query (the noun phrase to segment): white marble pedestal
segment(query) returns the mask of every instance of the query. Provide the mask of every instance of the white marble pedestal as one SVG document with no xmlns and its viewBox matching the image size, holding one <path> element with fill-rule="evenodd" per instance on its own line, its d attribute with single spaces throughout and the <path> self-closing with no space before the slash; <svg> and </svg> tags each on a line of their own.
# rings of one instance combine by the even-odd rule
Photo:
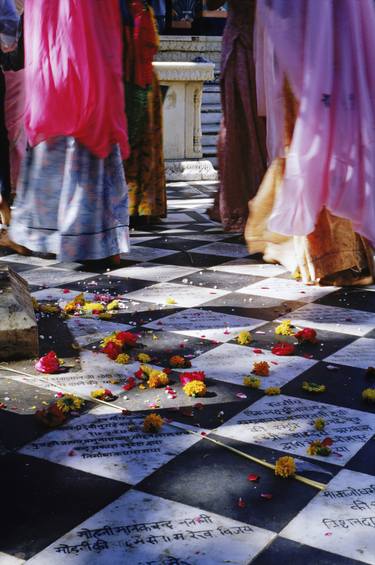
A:
<svg viewBox="0 0 375 565">
<path fill-rule="evenodd" d="M 201 122 L 201 106 L 203 83 L 214 79 L 214 63 L 176 62 L 154 62 L 154 68 L 158 75 L 161 84 L 169 87 L 164 103 L 163 110 L 164 153 L 166 169 L 166 177 L 168 181 L 185 180 L 216 180 L 217 174 L 209 160 L 202 160 L 202 150 L 201 139 L 202 135 Z"/>
</svg>

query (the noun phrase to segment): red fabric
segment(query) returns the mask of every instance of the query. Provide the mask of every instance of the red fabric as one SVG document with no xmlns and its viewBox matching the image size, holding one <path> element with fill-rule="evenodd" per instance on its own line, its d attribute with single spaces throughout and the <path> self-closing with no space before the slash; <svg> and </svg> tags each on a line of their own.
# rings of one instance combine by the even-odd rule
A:
<svg viewBox="0 0 375 565">
<path fill-rule="evenodd" d="M 158 36 L 152 10 L 150 7 L 146 8 L 141 0 L 135 0 L 130 3 L 130 7 L 134 21 L 133 39 L 134 45 L 134 74 L 131 81 L 140 87 L 145 88 L 151 85 L 153 80 L 153 69 L 152 65 L 153 59 L 158 49 Z"/>
<path fill-rule="evenodd" d="M 25 0 L 25 64 L 26 86 L 26 113 L 25 124 L 29 142 L 32 146 L 56 136 L 73 136 L 99 158 L 107 157 L 114 144 L 119 144 L 124 158 L 129 155 L 122 75 L 122 29 L 120 9 L 118 0 Z"/>
</svg>

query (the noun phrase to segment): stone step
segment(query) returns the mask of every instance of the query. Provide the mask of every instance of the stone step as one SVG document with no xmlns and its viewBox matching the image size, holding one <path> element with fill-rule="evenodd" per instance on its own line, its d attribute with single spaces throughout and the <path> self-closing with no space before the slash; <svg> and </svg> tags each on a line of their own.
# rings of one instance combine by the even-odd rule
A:
<svg viewBox="0 0 375 565">
<path fill-rule="evenodd" d="M 220 85 L 215 83 L 205 83 L 203 87 L 203 91 L 206 92 L 211 92 L 220 93 Z"/>
<path fill-rule="evenodd" d="M 216 146 L 217 140 L 217 134 L 213 134 L 211 135 L 203 135 L 202 138 L 202 146 L 205 147 L 212 146 Z"/>
<path fill-rule="evenodd" d="M 221 112 L 203 112 L 201 115 L 202 125 L 212 124 L 216 124 L 219 125 L 221 120 Z"/>
<path fill-rule="evenodd" d="M 217 155 L 217 147 L 215 146 L 204 146 L 206 147 L 202 147 L 204 157 L 213 156 L 213 157 Z"/>
<path fill-rule="evenodd" d="M 202 122 L 202 134 L 205 135 L 217 135 L 219 131 L 220 127 L 220 124 L 216 123 L 215 125 L 214 123 L 204 124 Z"/>
<path fill-rule="evenodd" d="M 221 97 L 220 96 L 220 92 L 214 92 L 208 91 L 210 92 L 203 91 L 202 103 L 203 105 L 210 104 L 220 104 Z"/>
<path fill-rule="evenodd" d="M 221 113 L 221 104 L 204 104 L 202 107 L 201 111 L 204 112 L 210 112 L 210 113 L 214 112 L 222 114 Z"/>
</svg>

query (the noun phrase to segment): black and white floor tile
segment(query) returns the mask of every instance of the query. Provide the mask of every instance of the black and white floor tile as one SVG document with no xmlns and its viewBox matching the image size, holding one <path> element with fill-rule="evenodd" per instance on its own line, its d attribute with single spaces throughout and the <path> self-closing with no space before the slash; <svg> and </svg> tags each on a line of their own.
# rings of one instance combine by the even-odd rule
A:
<svg viewBox="0 0 375 565">
<path fill-rule="evenodd" d="M 1 251 L 0 261 L 25 276 L 37 301 L 63 304 L 82 292 L 90 299 L 103 292 L 119 299 L 122 306 L 109 320 L 75 317 L 64 320 L 53 315 L 40 315 L 39 324 L 41 354 L 53 349 L 65 360 L 66 372 L 45 377 L 35 372 L 32 361 L 18 361 L 12 366 L 33 376 L 13 375 L 0 369 L 0 443 L 3 527 L 0 539 L 0 564 L 73 565 L 277 565 L 281 562 L 309 565 L 344 565 L 375 564 L 375 409 L 361 399 L 362 390 L 375 385 L 366 368 L 375 366 L 375 287 L 355 289 L 307 286 L 291 278 L 281 266 L 264 264 L 255 256 L 250 256 L 240 235 L 226 233 L 205 214 L 218 183 L 171 183 L 168 188 L 170 214 L 161 223 L 131 231 L 132 253 L 123 256 L 120 267 L 111 271 L 89 272 L 79 263 L 63 264 L 47 257 L 22 257 Z M 206 371 L 208 390 L 206 398 L 190 399 L 183 393 L 177 369 L 169 375 L 177 398 L 171 398 L 161 389 L 123 391 L 122 386 L 140 365 L 134 360 L 128 365 L 118 365 L 99 352 L 100 339 L 119 329 L 138 333 L 141 351 L 150 353 L 154 367 L 165 368 L 171 355 L 182 354 L 191 360 L 192 370 Z M 58 386 L 84 396 L 97 387 L 111 388 L 124 412 L 87 402 L 84 412 L 56 430 L 46 431 L 32 415 L 52 401 Z M 315 327 L 319 338 L 316 344 L 296 345 L 293 356 L 277 357 L 270 351 L 277 341 L 275 326 L 286 318 L 299 327 Z M 221 443 L 273 464 L 282 454 L 296 457 L 298 473 L 327 485 L 323 491 L 292 479 L 277 478 L 273 471 L 222 447 Z M 243 386 L 243 377 L 250 374 L 254 361 L 267 361 L 272 369 L 257 391 Z M 144 415 L 157 411 L 167 419 L 159 435 L 144 434 L 142 426 Z M 310 441 L 329 437 L 334 441 L 330 457 L 309 456 L 306 451 Z M 326 385 L 326 391 L 317 395 L 302 389 L 304 380 Z M 242 330 L 251 331 L 252 343 L 240 346 L 235 339 Z M 266 396 L 263 389 L 271 386 L 280 387 L 281 395 Z M 325 419 L 325 431 L 315 430 L 314 419 Z"/>
</svg>

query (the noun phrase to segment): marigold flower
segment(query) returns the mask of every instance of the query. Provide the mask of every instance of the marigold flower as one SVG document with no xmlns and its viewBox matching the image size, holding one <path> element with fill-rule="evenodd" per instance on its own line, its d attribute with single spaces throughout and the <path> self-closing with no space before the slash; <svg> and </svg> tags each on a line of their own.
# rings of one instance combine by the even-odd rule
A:
<svg viewBox="0 0 375 565">
<path fill-rule="evenodd" d="M 105 308 L 101 303 L 97 302 L 86 302 L 82 307 L 82 311 L 89 313 L 95 313 L 99 314 L 105 312 Z"/>
<path fill-rule="evenodd" d="M 65 394 L 56 400 L 56 406 L 64 413 L 68 413 L 72 411 L 81 409 L 85 402 L 80 398 L 72 394 Z"/>
<path fill-rule="evenodd" d="M 91 391 L 90 395 L 92 398 L 110 402 L 116 400 L 117 396 L 116 396 L 108 389 L 100 388 L 102 389 L 98 389 Z"/>
<path fill-rule="evenodd" d="M 100 314 L 99 315 L 98 317 L 102 320 L 110 320 L 112 318 L 112 314 L 109 312 L 104 312 Z"/>
<path fill-rule="evenodd" d="M 293 336 L 294 334 L 294 327 L 291 322 L 291 320 L 283 320 L 275 329 L 275 333 L 276 335 L 289 336 Z"/>
<path fill-rule="evenodd" d="M 39 305 L 39 308 L 41 312 L 48 314 L 56 314 L 61 312 L 60 306 L 48 303 L 47 304 L 43 304 Z"/>
<path fill-rule="evenodd" d="M 170 305 L 177 304 L 176 300 L 172 297 L 167 297 L 166 300 L 166 304 Z"/>
<path fill-rule="evenodd" d="M 205 372 L 203 371 L 194 371 L 192 372 L 185 372 L 180 374 L 179 377 L 180 382 L 183 386 L 189 382 L 193 381 L 195 380 L 204 382 L 205 380 Z"/>
<path fill-rule="evenodd" d="M 147 433 L 157 433 L 163 425 L 164 422 L 162 417 L 155 413 L 151 413 L 145 417 L 143 424 L 143 431 Z"/>
<path fill-rule="evenodd" d="M 118 310 L 119 308 L 119 301 L 117 300 L 113 300 L 107 304 L 106 309 L 109 312 L 114 310 Z"/>
<path fill-rule="evenodd" d="M 316 430 L 320 431 L 324 430 L 325 426 L 325 420 L 322 418 L 317 418 L 314 423 L 314 426 Z"/>
<path fill-rule="evenodd" d="M 261 362 L 254 362 L 252 372 L 256 375 L 266 377 L 264 376 L 269 376 L 269 370 L 270 366 L 268 362 L 264 361 L 259 361 Z"/>
<path fill-rule="evenodd" d="M 63 362 L 59 359 L 54 351 L 50 351 L 50 352 L 40 358 L 35 364 L 35 368 L 40 372 L 50 374 L 59 373 L 62 363 Z"/>
<path fill-rule="evenodd" d="M 295 336 L 299 342 L 303 343 L 305 342 L 316 343 L 317 339 L 316 340 L 317 335 L 316 331 L 314 329 L 310 328 L 304 328 L 295 334 Z"/>
<path fill-rule="evenodd" d="M 254 389 L 258 389 L 261 383 L 261 381 L 259 378 L 251 376 L 245 376 L 243 380 L 243 384 L 248 387 Z"/>
<path fill-rule="evenodd" d="M 67 313 L 74 313 L 78 308 L 82 307 L 85 303 L 84 293 L 80 293 L 72 300 L 65 305 L 64 310 Z"/>
<path fill-rule="evenodd" d="M 269 387 L 264 391 L 266 395 L 271 396 L 275 395 L 279 395 L 280 393 L 281 392 L 279 387 Z"/>
<path fill-rule="evenodd" d="M 313 456 L 317 455 L 320 456 L 329 456 L 331 453 L 331 448 L 321 440 L 313 440 L 309 445 L 307 449 L 307 454 Z"/>
<path fill-rule="evenodd" d="M 326 388 L 326 386 L 322 384 L 318 384 L 318 383 L 304 381 L 302 385 L 302 389 L 305 391 L 315 393 L 320 393 L 325 392 Z"/>
<path fill-rule="evenodd" d="M 152 359 L 151 356 L 145 353 L 139 353 L 137 356 L 138 361 L 140 361 L 142 363 L 149 363 L 151 360 Z"/>
<path fill-rule="evenodd" d="M 164 386 L 165 386 L 169 383 L 169 379 L 167 375 L 161 371 L 156 370 L 152 370 L 149 376 L 149 378 L 147 384 L 149 388 L 158 388 Z"/>
<path fill-rule="evenodd" d="M 375 389 L 373 388 L 367 388 L 362 391 L 362 399 L 369 403 L 374 403 L 375 401 Z"/>
<path fill-rule="evenodd" d="M 273 354 L 280 356 L 286 356 L 291 355 L 294 353 L 295 349 L 294 345 L 289 343 L 277 343 L 271 350 Z"/>
<path fill-rule="evenodd" d="M 138 340 L 138 336 L 137 335 L 130 332 L 124 331 L 120 331 L 122 332 L 115 332 L 115 336 L 117 340 L 118 340 L 125 346 L 131 347 L 135 346 Z"/>
<path fill-rule="evenodd" d="M 54 402 L 47 408 L 39 410 L 34 414 L 37 420 L 47 427 L 52 428 L 56 427 L 63 424 L 66 420 L 66 416 Z"/>
<path fill-rule="evenodd" d="M 250 332 L 245 330 L 243 332 L 242 330 L 236 338 L 237 343 L 241 345 L 246 345 L 251 343 L 253 338 L 252 337 Z"/>
<path fill-rule="evenodd" d="M 197 397 L 202 397 L 206 395 L 207 389 L 205 383 L 201 381 L 196 380 L 188 382 L 183 388 L 183 390 L 188 396 Z"/>
<path fill-rule="evenodd" d="M 177 368 L 187 368 L 191 367 L 191 362 L 184 357 L 178 355 L 174 355 L 169 359 L 169 363 L 172 368 L 176 367 Z"/>
<path fill-rule="evenodd" d="M 296 467 L 294 458 L 289 456 L 282 456 L 276 461 L 275 468 L 275 475 L 280 477 L 285 478 L 293 477 L 296 472 Z"/>
<path fill-rule="evenodd" d="M 116 357 L 115 362 L 121 364 L 128 364 L 130 360 L 130 356 L 128 354 L 124 353 L 121 353 Z"/>
</svg>

